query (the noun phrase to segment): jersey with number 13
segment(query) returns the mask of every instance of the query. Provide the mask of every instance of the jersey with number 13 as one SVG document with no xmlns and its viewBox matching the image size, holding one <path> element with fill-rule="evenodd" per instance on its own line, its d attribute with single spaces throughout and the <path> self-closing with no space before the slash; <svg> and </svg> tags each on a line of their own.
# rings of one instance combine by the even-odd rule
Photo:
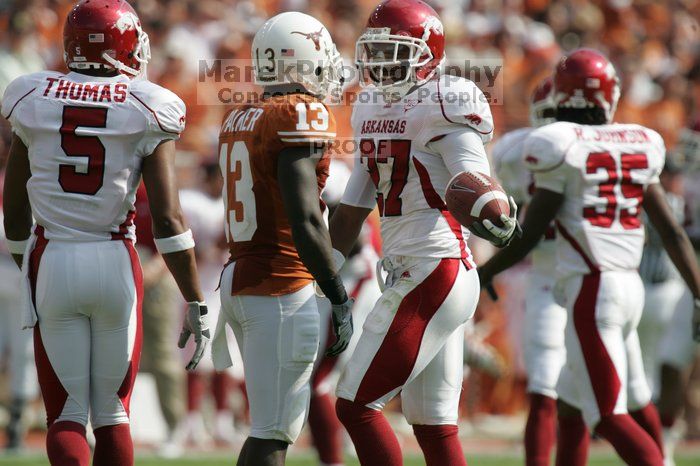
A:
<svg viewBox="0 0 700 466">
<path fill-rule="evenodd" d="M 336 132 L 335 118 L 317 98 L 305 94 L 291 94 L 264 99 L 258 104 L 237 106 L 225 115 L 219 138 L 219 163 L 224 179 L 224 197 L 226 213 L 225 232 L 231 255 L 230 260 L 235 262 L 232 289 L 233 295 L 268 295 L 273 296 L 291 293 L 310 283 L 313 278 L 301 261 L 294 244 L 278 183 L 277 161 L 281 151 L 291 147 L 311 147 L 315 145 L 326 145 L 334 140 Z M 319 199 L 323 210 L 325 207 L 320 199 L 328 174 L 330 159 L 327 153 L 319 160 L 316 170 Z"/>
</svg>

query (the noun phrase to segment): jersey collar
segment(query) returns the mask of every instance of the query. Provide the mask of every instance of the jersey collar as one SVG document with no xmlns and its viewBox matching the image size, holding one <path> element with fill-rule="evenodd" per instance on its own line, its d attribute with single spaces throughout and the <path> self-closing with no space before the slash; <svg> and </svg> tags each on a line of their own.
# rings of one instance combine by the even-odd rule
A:
<svg viewBox="0 0 700 466">
<path fill-rule="evenodd" d="M 111 83 L 124 82 L 129 81 L 130 78 L 122 74 L 119 74 L 115 76 L 108 77 L 96 76 L 92 76 L 80 73 L 74 71 L 70 71 L 66 76 L 70 81 L 77 82 L 107 82 Z"/>
</svg>

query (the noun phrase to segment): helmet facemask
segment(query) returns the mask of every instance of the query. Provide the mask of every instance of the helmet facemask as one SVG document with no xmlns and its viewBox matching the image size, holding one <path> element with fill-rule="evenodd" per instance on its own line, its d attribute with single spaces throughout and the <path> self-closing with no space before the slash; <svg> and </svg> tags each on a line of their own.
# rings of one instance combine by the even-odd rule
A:
<svg viewBox="0 0 700 466">
<path fill-rule="evenodd" d="M 386 95 L 395 96 L 401 98 L 407 94 L 414 86 L 423 84 L 433 77 L 438 67 L 428 67 L 434 57 L 426 41 L 422 39 L 405 35 L 390 34 L 388 28 L 369 28 L 356 42 L 355 62 L 359 70 L 361 87 L 373 86 L 380 90 Z"/>
</svg>

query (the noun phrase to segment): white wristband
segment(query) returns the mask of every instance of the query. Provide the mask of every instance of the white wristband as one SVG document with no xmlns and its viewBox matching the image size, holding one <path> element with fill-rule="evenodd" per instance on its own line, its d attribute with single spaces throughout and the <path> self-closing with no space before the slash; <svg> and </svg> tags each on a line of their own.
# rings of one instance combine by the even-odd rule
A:
<svg viewBox="0 0 700 466">
<path fill-rule="evenodd" d="M 344 264 L 346 259 L 344 255 L 338 250 L 334 248 L 332 250 L 332 254 L 335 265 L 337 270 L 335 271 L 340 271 Z"/>
<path fill-rule="evenodd" d="M 6 239 L 7 246 L 10 253 L 16 255 L 24 255 L 28 241 L 28 239 L 17 241 Z"/>
<path fill-rule="evenodd" d="M 154 241 L 157 249 L 160 254 L 165 254 L 182 251 L 193 248 L 195 244 L 191 230 L 188 229 L 187 231 L 175 236 L 164 238 L 156 238 Z"/>
</svg>

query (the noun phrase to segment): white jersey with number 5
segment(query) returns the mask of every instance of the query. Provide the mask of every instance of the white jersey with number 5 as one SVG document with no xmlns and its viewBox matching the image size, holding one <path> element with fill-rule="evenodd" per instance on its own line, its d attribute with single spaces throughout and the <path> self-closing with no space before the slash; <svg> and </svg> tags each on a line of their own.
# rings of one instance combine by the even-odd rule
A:
<svg viewBox="0 0 700 466">
<path fill-rule="evenodd" d="M 111 77 L 94 77 L 76 73 L 39 72 L 18 78 L 9 85 L 2 100 L 2 115 L 10 121 L 13 130 L 28 148 L 31 176 L 27 186 L 33 214 L 38 224 L 44 227 L 46 238 L 70 241 L 91 241 L 124 238 L 135 239 L 133 222 L 135 193 L 140 180 L 142 159 L 151 154 L 161 141 L 177 139 L 185 126 L 185 105 L 175 94 L 146 80 L 132 80 L 122 75 Z"/>
<path fill-rule="evenodd" d="M 616 124 L 591 126 L 565 122 L 557 122 L 533 131 L 525 142 L 524 163 L 534 174 L 536 187 L 563 194 L 565 200 L 557 215 L 558 237 L 558 272 L 561 278 L 576 274 L 585 274 L 598 270 L 634 270 L 638 268 L 641 258 L 645 235 L 640 216 L 644 192 L 649 185 L 659 182 L 659 175 L 665 162 L 665 146 L 659 133 L 636 124 Z"/>
<path fill-rule="evenodd" d="M 453 176 L 472 167 L 490 176 L 490 169 L 482 146 L 493 136 L 493 122 L 489 105 L 484 95 L 474 83 L 465 79 L 448 76 L 441 76 L 412 91 L 399 102 L 386 105 L 380 93 L 370 88 L 360 93 L 353 109 L 352 124 L 359 147 L 359 153 L 342 203 L 358 207 L 373 208 L 376 204 L 380 212 L 384 254 L 416 257 L 457 258 L 472 261 L 466 243 L 469 232 L 458 223 L 445 207 L 444 194 L 449 182 Z M 474 132 L 473 144 L 480 146 L 474 150 L 476 161 L 465 154 L 439 154 L 431 144 L 452 133 L 466 131 Z"/>
</svg>

